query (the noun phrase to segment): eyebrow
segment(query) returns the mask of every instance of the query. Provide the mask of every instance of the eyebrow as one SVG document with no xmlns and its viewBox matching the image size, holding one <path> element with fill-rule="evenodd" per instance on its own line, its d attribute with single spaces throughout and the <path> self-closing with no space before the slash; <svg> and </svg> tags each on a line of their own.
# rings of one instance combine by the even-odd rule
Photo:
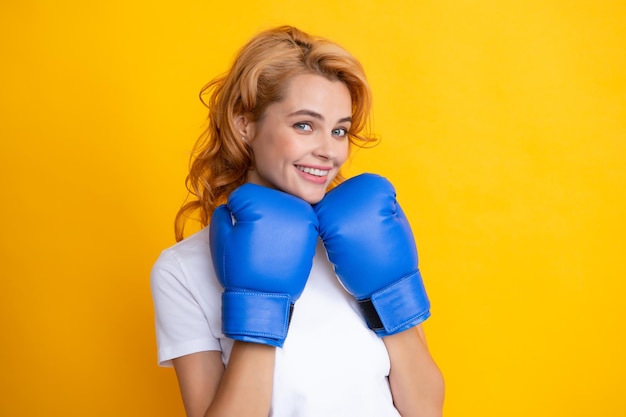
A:
<svg viewBox="0 0 626 417">
<path fill-rule="evenodd" d="M 288 117 L 299 115 L 306 115 L 315 118 L 319 120 L 324 120 L 324 118 L 321 114 L 311 110 L 303 109 L 302 110 L 298 110 L 287 115 L 290 116 Z M 352 122 L 352 118 L 353 117 L 350 116 L 339 119 L 337 123 Z"/>
</svg>

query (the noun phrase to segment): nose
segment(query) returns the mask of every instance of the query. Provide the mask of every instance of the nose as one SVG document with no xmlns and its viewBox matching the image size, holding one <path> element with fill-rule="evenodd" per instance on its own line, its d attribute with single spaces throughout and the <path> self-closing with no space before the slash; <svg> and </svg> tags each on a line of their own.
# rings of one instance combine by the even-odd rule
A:
<svg viewBox="0 0 626 417">
<path fill-rule="evenodd" d="M 348 139 L 340 139 L 335 137 L 331 134 L 322 134 L 317 138 L 314 151 L 314 155 L 319 158 L 325 160 L 332 160 L 337 158 L 341 153 L 343 145 L 343 142 Z"/>
</svg>

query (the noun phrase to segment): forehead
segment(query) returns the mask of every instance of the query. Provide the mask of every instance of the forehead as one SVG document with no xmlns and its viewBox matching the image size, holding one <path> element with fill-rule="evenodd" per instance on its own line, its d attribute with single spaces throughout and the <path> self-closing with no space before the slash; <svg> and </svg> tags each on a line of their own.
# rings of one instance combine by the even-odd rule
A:
<svg viewBox="0 0 626 417">
<path fill-rule="evenodd" d="M 351 96 L 348 88 L 343 82 L 335 80 L 330 80 L 322 76 L 314 74 L 300 74 L 289 79 L 285 82 L 282 100 L 274 104 L 285 111 L 295 111 L 303 109 L 311 110 L 323 114 L 335 115 L 339 114 L 343 117 L 350 116 L 352 107 Z"/>
</svg>

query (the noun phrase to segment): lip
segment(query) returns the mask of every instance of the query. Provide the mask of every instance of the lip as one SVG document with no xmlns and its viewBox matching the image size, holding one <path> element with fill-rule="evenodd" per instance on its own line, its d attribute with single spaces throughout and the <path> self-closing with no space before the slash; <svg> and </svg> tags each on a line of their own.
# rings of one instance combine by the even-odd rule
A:
<svg viewBox="0 0 626 417">
<path fill-rule="evenodd" d="M 329 167 L 306 165 L 302 165 L 298 164 L 294 166 L 299 175 L 306 180 L 313 183 L 322 185 L 326 184 L 329 175 L 333 167 Z M 327 172 L 322 175 L 315 175 L 315 174 L 303 171 L 302 168 L 309 170 L 315 170 Z"/>
</svg>

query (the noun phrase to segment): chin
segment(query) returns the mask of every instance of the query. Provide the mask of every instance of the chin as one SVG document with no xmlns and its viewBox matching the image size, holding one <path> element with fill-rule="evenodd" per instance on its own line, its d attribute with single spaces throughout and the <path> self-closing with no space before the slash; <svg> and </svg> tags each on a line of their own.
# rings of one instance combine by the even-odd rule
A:
<svg viewBox="0 0 626 417">
<path fill-rule="evenodd" d="M 323 192 L 317 192 L 303 193 L 293 194 L 296 196 L 302 199 L 312 205 L 318 203 L 323 199 L 325 195 L 325 191 Z"/>
<path fill-rule="evenodd" d="M 311 198 L 305 198 L 304 200 L 308 202 L 309 204 L 314 205 L 320 202 L 323 198 L 323 196 L 319 196 L 321 197 Z"/>
</svg>

